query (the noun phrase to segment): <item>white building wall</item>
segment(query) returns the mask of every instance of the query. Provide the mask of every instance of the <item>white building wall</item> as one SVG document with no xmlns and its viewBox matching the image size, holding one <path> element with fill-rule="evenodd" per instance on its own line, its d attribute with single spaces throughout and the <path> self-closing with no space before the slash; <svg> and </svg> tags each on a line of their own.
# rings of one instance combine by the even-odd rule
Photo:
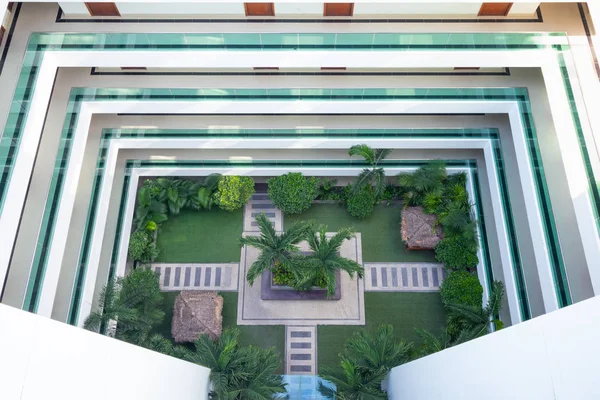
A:
<svg viewBox="0 0 600 400">
<path fill-rule="evenodd" d="M 392 399 L 429 400 L 433 399 L 488 400 L 539 400 L 551 399 L 560 400 L 583 400 L 600 398 L 600 383 L 597 364 L 600 353 L 598 334 L 600 327 L 600 297 L 596 297 L 568 307 L 418 360 L 393 369 L 390 375 L 388 390 Z"/>
<path fill-rule="evenodd" d="M 62 400 L 129 399 L 160 400 L 164 399 L 197 400 L 207 398 L 210 370 L 206 368 L 120 341 L 4 305 L 0 305 L 0 346 L 0 399 L 11 400 L 58 399 Z"/>
</svg>

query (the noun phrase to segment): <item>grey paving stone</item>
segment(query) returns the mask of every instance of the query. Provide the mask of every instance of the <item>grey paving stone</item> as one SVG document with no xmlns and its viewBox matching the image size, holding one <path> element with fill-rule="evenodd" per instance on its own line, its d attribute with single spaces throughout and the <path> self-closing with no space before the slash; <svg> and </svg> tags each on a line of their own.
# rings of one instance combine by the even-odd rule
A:
<svg viewBox="0 0 600 400">
<path fill-rule="evenodd" d="M 303 331 L 301 332 L 297 331 L 293 331 L 295 332 L 291 332 L 291 337 L 294 338 L 310 338 L 311 336 L 311 332 L 309 331 Z"/>
<path fill-rule="evenodd" d="M 422 270 L 423 286 L 425 287 L 429 287 L 429 282 L 428 269 L 427 267 L 423 267 Z"/>
<path fill-rule="evenodd" d="M 251 215 L 254 218 L 262 213 L 263 213 L 269 218 L 273 218 L 273 220 L 276 216 L 277 215 L 273 212 L 252 212 Z"/>
<path fill-rule="evenodd" d="M 254 200 L 270 200 L 268 194 L 264 193 L 256 193 L 252 195 L 251 199 Z"/>
<path fill-rule="evenodd" d="M 398 280 L 397 267 L 391 267 L 392 282 L 392 286 L 394 287 L 398 287 Z"/>
<path fill-rule="evenodd" d="M 259 203 L 252 203 L 251 206 L 252 209 L 258 209 L 262 210 L 273 209 L 275 208 L 273 204 Z"/>
<path fill-rule="evenodd" d="M 312 367 L 309 365 L 293 365 L 291 366 L 290 367 L 290 371 L 293 372 L 312 372 Z"/>
<path fill-rule="evenodd" d="M 219 287 L 221 284 L 221 267 L 216 267 L 215 270 L 215 282 L 214 286 L 217 287 Z"/>
<path fill-rule="evenodd" d="M 224 270 L 224 281 L 223 286 L 228 287 L 230 287 L 231 283 L 232 273 L 232 268 L 226 267 Z"/>
<path fill-rule="evenodd" d="M 401 268 L 402 280 L 402 286 L 404 287 L 408 287 L 408 275 L 407 268 Z"/>
<path fill-rule="evenodd" d="M 382 286 L 384 287 L 388 287 L 387 271 L 387 267 L 382 267 L 381 270 L 381 274 Z"/>
<path fill-rule="evenodd" d="M 291 360 L 311 360 L 311 354 L 291 354 L 290 357 Z"/>
<path fill-rule="evenodd" d="M 311 343 L 307 343 L 301 342 L 299 343 L 292 343 L 290 344 L 290 348 L 295 349 L 310 349 L 311 347 Z"/>
<path fill-rule="evenodd" d="M 439 269 L 437 268 L 432 268 L 432 276 L 433 286 L 435 287 L 439 287 L 439 280 L 438 273 Z"/>
<path fill-rule="evenodd" d="M 418 272 L 417 268 L 411 268 L 412 283 L 413 287 L 417 287 L 419 286 L 418 281 Z"/>
<path fill-rule="evenodd" d="M 168 286 L 170 282 L 171 268 L 172 267 L 165 267 L 164 274 L 164 279 L 163 284 L 164 286 Z"/>
<path fill-rule="evenodd" d="M 176 267 L 175 270 L 174 286 L 176 287 L 180 286 L 181 268 L 182 267 Z"/>
<path fill-rule="evenodd" d="M 191 267 L 186 267 L 185 270 L 184 282 L 184 286 L 190 286 L 191 276 Z"/>
<path fill-rule="evenodd" d="M 201 283 L 201 273 L 202 269 L 201 267 L 197 267 L 195 268 L 196 272 L 194 280 L 194 285 L 195 287 L 199 287 Z"/>
<path fill-rule="evenodd" d="M 377 287 L 377 268 L 373 267 L 371 269 L 371 283 L 372 287 Z"/>
<path fill-rule="evenodd" d="M 206 267 L 205 270 L 204 286 L 210 286 L 211 276 L 212 270 L 210 267 Z"/>
</svg>

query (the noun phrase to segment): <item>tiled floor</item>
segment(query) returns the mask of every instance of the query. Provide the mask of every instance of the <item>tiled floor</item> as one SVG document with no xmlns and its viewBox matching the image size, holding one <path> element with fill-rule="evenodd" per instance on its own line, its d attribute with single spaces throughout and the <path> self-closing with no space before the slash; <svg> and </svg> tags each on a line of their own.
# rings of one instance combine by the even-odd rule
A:
<svg viewBox="0 0 600 400">
<path fill-rule="evenodd" d="M 213 264 L 171 264 L 156 263 L 151 265 L 152 270 L 160 275 L 159 282 L 161 290 L 166 291 L 191 290 L 210 290 L 233 291 L 238 290 L 238 281 L 239 263 Z"/>
<path fill-rule="evenodd" d="M 286 375 L 315 375 L 317 370 L 316 359 L 316 326 L 286 326 Z"/>
<path fill-rule="evenodd" d="M 259 231 L 258 225 L 254 218 L 261 213 L 265 213 L 274 226 L 276 231 L 281 231 L 283 228 L 283 216 L 281 211 L 276 208 L 268 196 L 268 194 L 263 192 L 264 193 L 255 193 L 245 207 L 244 212 L 244 232 L 255 232 Z"/>
<path fill-rule="evenodd" d="M 442 265 L 437 263 L 364 263 L 365 273 L 365 291 L 438 291 L 441 284 L 446 275 Z"/>
</svg>

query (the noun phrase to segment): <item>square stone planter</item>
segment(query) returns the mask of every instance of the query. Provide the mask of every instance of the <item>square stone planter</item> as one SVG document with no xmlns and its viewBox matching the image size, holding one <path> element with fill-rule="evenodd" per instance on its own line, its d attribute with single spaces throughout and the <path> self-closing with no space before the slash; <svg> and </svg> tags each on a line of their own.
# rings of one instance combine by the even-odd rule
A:
<svg viewBox="0 0 600 400">
<path fill-rule="evenodd" d="M 339 270 L 335 272 L 336 288 L 334 296 L 327 297 L 327 290 L 325 289 L 316 287 L 309 291 L 297 291 L 288 286 L 282 285 L 277 285 L 273 283 L 273 276 L 271 271 L 267 270 L 262 274 L 261 281 L 261 300 L 340 300 L 341 296 L 340 271 Z"/>
</svg>

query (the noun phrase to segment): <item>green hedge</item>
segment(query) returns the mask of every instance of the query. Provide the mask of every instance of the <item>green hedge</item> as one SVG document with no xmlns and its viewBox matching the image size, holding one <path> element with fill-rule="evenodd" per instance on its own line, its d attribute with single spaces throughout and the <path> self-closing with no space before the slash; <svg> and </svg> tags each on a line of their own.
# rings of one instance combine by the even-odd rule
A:
<svg viewBox="0 0 600 400">
<path fill-rule="evenodd" d="M 366 186 L 361 190 L 355 194 L 352 194 L 352 191 L 350 185 L 348 187 L 346 201 L 346 208 L 349 213 L 353 216 L 359 218 L 364 218 L 370 215 L 374 209 L 375 197 L 372 190 L 371 186 Z"/>
<path fill-rule="evenodd" d="M 466 271 L 452 271 L 443 282 L 440 288 L 443 305 L 451 304 L 460 304 L 472 306 L 481 307 L 482 304 L 483 288 L 480 283 L 478 277 Z"/>
<path fill-rule="evenodd" d="M 244 176 L 231 176 L 227 175 L 220 178 L 217 191 L 215 194 L 215 200 L 221 209 L 228 211 L 234 211 L 244 206 L 250 199 L 255 190 L 253 178 Z"/>
<path fill-rule="evenodd" d="M 462 236 L 446 237 L 439 242 L 435 249 L 436 256 L 437 260 L 443 263 L 447 269 L 454 270 L 462 270 L 472 268 L 477 266 L 479 262 L 477 254 L 477 242 L 469 238 Z"/>
<path fill-rule="evenodd" d="M 286 214 L 299 214 L 307 210 L 311 205 L 313 201 L 318 197 L 320 181 L 317 177 L 306 177 L 299 173 L 289 173 L 287 174 L 271 178 L 267 181 L 268 185 L 268 193 L 270 198 L 276 207 Z"/>
<path fill-rule="evenodd" d="M 145 263 L 152 262 L 158 256 L 159 252 L 156 245 L 152 239 L 151 234 L 142 230 L 140 230 L 133 233 L 130 238 L 128 252 L 129 258 L 134 261 L 139 261 Z"/>
</svg>

